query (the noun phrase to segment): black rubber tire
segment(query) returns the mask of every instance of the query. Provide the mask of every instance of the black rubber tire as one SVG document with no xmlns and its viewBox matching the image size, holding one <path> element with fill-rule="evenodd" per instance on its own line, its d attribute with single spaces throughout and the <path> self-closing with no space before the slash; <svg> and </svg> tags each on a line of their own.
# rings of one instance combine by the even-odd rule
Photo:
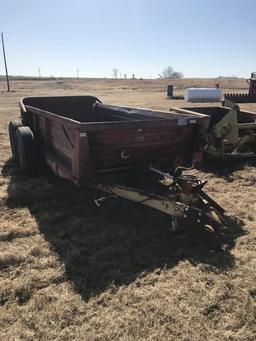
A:
<svg viewBox="0 0 256 341">
<path fill-rule="evenodd" d="M 29 127 L 25 127 L 23 126 L 18 128 L 17 127 L 16 133 L 17 145 L 18 149 L 19 161 L 19 165 L 21 170 L 24 175 L 29 176 L 34 176 L 37 171 L 37 159 L 36 146 L 33 133 Z"/>
<path fill-rule="evenodd" d="M 22 123 L 21 120 L 14 120 L 9 123 L 9 137 L 12 154 L 12 158 L 18 163 L 19 161 L 18 148 L 17 143 L 16 132 L 17 128 L 22 127 Z"/>
</svg>

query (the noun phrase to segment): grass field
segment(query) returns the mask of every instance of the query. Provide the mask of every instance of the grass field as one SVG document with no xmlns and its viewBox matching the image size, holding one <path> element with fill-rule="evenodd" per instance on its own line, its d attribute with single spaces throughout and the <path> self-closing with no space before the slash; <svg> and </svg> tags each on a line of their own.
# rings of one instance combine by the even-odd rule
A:
<svg viewBox="0 0 256 341">
<path fill-rule="evenodd" d="M 208 182 L 206 190 L 240 223 L 219 246 L 191 234 L 172 235 L 169 230 L 170 220 L 164 215 L 151 209 L 122 200 L 110 199 L 99 208 L 93 203 L 98 194 L 92 191 L 80 191 L 70 183 L 47 176 L 29 179 L 21 176 L 11 160 L 7 129 L 9 121 L 19 116 L 18 102 L 21 97 L 32 95 L 50 95 L 93 94 L 106 103 L 130 105 L 168 110 L 170 106 L 192 106 L 182 101 L 165 100 L 167 80 L 64 80 L 28 80 L 12 81 L 12 93 L 4 93 L 5 83 L 0 80 L 0 171 L 0 340 L 208 340 L 256 340 L 256 168 L 246 165 L 234 168 L 212 166 L 195 172 Z M 176 93 L 180 95 L 185 86 L 214 85 L 217 81 L 227 92 L 247 91 L 247 82 L 240 79 L 182 79 L 175 82 Z M 256 111 L 256 104 L 244 104 L 240 107 Z"/>
</svg>

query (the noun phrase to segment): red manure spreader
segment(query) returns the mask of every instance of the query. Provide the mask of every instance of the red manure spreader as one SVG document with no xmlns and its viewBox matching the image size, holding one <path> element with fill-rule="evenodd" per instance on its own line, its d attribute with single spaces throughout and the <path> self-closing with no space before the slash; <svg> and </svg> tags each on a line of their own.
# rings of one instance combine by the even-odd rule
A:
<svg viewBox="0 0 256 341">
<path fill-rule="evenodd" d="M 47 164 L 56 175 L 72 181 L 81 188 L 92 187 L 98 190 L 148 206 L 161 211 L 171 216 L 171 226 L 174 231 L 182 225 L 192 229 L 194 225 L 208 231 L 215 231 L 222 232 L 225 227 L 224 209 L 204 192 L 203 188 L 206 183 L 197 177 L 183 174 L 184 170 L 201 161 L 203 151 L 207 143 L 207 130 L 209 123 L 209 116 L 202 114 L 168 112 L 103 104 L 100 100 L 92 96 L 65 96 L 61 97 L 28 97 L 20 100 L 21 119 L 10 122 L 9 127 L 10 140 L 13 156 L 23 173 L 28 176 L 34 175 L 42 164 Z"/>
</svg>

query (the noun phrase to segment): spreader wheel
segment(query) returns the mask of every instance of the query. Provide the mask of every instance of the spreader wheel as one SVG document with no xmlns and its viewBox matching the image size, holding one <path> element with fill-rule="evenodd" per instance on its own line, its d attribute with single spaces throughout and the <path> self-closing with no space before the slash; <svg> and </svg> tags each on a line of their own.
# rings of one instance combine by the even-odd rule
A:
<svg viewBox="0 0 256 341">
<path fill-rule="evenodd" d="M 33 133 L 29 127 L 25 127 L 24 126 L 17 128 L 16 135 L 18 151 L 20 169 L 25 175 L 30 176 L 35 174 L 37 169 L 37 162 L 36 147 Z"/>
<path fill-rule="evenodd" d="M 17 128 L 22 127 L 22 123 L 21 120 L 14 120 L 9 123 L 9 137 L 12 154 L 13 159 L 17 162 L 19 162 L 19 158 L 18 151 L 17 143 L 16 132 Z"/>
</svg>

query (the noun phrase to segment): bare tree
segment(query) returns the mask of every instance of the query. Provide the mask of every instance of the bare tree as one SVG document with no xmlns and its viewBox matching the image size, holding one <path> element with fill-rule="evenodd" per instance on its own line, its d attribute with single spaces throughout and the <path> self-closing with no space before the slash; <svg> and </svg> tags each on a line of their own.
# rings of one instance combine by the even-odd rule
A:
<svg viewBox="0 0 256 341">
<path fill-rule="evenodd" d="M 113 77 L 116 78 L 118 77 L 119 70 L 117 68 L 113 68 Z"/>
<path fill-rule="evenodd" d="M 165 78 L 172 78 L 173 71 L 174 71 L 172 67 L 171 66 L 167 66 L 166 69 L 165 67 L 162 73 L 162 77 Z"/>
<path fill-rule="evenodd" d="M 179 72 L 175 71 L 174 73 L 173 71 L 172 78 L 183 78 L 184 76 L 182 72 Z"/>
<path fill-rule="evenodd" d="M 184 75 L 180 72 L 174 71 L 173 68 L 174 67 L 168 66 L 161 72 L 163 73 L 158 75 L 160 76 L 158 77 L 167 79 L 174 78 L 182 78 Z"/>
</svg>

